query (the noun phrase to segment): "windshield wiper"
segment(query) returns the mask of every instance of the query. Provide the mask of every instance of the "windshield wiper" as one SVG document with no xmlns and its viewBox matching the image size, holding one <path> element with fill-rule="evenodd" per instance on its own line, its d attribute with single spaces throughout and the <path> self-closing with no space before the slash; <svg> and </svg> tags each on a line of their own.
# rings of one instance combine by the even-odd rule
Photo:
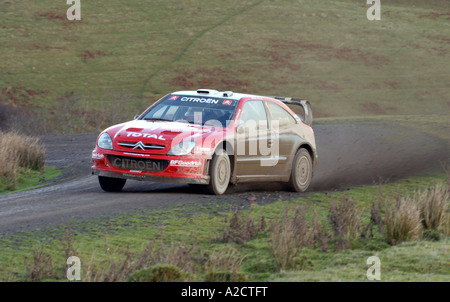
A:
<svg viewBox="0 0 450 302">
<path fill-rule="evenodd" d="M 148 120 L 159 121 L 172 121 L 172 120 L 160 118 L 144 118 L 144 120 Z"/>
</svg>

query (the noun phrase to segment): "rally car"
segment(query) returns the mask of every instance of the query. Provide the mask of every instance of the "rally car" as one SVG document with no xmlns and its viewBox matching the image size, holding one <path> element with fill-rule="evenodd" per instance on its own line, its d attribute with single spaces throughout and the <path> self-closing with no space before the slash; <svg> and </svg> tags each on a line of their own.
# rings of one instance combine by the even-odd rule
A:
<svg viewBox="0 0 450 302">
<path fill-rule="evenodd" d="M 309 186 L 317 160 L 316 144 L 312 126 L 312 113 L 310 104 L 307 100 L 278 97 L 270 97 L 205 89 L 194 91 L 177 91 L 164 96 L 132 121 L 112 126 L 100 133 L 92 157 L 92 173 L 98 176 L 99 183 L 102 189 L 109 192 L 121 191 L 128 179 L 192 184 L 200 186 L 210 193 L 220 195 L 226 191 L 230 183 L 235 184 L 241 182 L 287 182 L 292 189 L 298 192 L 304 192 Z M 301 108 L 301 114 L 297 114 L 291 109 L 293 104 Z"/>
</svg>

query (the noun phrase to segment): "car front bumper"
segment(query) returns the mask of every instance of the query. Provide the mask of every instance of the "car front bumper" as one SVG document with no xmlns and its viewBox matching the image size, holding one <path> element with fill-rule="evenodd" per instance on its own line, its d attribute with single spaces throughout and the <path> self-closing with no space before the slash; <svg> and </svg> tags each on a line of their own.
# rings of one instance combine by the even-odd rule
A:
<svg viewBox="0 0 450 302">
<path fill-rule="evenodd" d="M 209 178 L 207 169 L 208 165 L 208 157 L 200 155 L 193 155 L 177 156 L 145 154 L 108 150 L 104 150 L 97 147 L 92 154 L 92 174 L 101 176 L 117 178 L 174 183 L 209 184 Z"/>
</svg>

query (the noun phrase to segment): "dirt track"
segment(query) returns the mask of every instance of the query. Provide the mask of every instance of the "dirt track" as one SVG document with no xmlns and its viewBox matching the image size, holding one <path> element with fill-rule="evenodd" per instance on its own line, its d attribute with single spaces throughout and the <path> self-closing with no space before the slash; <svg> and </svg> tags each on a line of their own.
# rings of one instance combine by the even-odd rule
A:
<svg viewBox="0 0 450 302">
<path fill-rule="evenodd" d="M 201 195 L 188 185 L 184 185 L 128 181 L 122 193 L 105 193 L 100 189 L 96 177 L 90 175 L 90 156 L 98 134 L 56 135 L 41 137 L 47 148 L 48 165 L 65 168 L 63 175 L 58 181 L 40 189 L 0 196 L 0 232 L 13 232 L 58 224 L 74 220 L 84 219 L 106 215 L 110 216 L 141 208 L 151 209 L 168 203 L 199 202 L 206 201 L 225 202 L 236 205 L 248 203 L 248 196 L 256 196 L 256 203 L 266 203 L 281 199 L 285 200 L 302 195 L 285 191 L 283 185 L 271 184 L 271 190 L 267 191 L 268 184 L 241 184 L 230 187 L 226 194 L 221 196 Z M 371 122 L 348 122 L 342 123 L 314 124 L 319 155 L 319 162 L 309 191 L 318 191 L 338 189 L 352 185 L 369 184 L 379 181 L 394 180 L 405 176 L 422 174 L 431 170 L 442 169 L 442 165 L 449 157 L 450 152 L 447 143 L 437 138 L 407 128 Z"/>
</svg>

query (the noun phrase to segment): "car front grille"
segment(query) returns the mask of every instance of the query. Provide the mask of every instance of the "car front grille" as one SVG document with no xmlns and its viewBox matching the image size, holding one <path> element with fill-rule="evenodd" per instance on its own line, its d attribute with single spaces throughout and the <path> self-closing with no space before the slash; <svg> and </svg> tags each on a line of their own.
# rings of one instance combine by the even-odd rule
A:
<svg viewBox="0 0 450 302">
<path fill-rule="evenodd" d="M 165 148 L 166 147 L 162 145 L 148 144 L 144 144 L 141 142 L 136 143 L 134 142 L 119 142 L 118 145 L 122 147 L 133 149 L 148 150 L 160 150 Z"/>
<path fill-rule="evenodd" d="M 120 169 L 131 170 L 145 171 L 154 172 L 159 172 L 165 170 L 169 164 L 169 160 L 152 159 L 142 158 L 128 157 L 112 155 L 107 155 L 106 157 L 113 167 Z"/>
</svg>

